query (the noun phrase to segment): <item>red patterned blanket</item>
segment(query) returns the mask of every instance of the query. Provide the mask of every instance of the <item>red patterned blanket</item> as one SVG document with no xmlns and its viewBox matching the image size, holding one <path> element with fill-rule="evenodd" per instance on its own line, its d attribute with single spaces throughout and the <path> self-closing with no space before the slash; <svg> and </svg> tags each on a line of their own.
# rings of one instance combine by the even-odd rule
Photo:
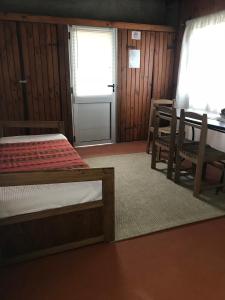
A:
<svg viewBox="0 0 225 300">
<path fill-rule="evenodd" d="M 3 173 L 23 171 L 52 170 L 61 169 L 88 168 L 88 165 L 84 162 L 76 151 L 69 143 L 67 140 L 53 140 L 49 141 L 32 142 L 22 143 L 0 144 L 0 172 Z"/>
</svg>

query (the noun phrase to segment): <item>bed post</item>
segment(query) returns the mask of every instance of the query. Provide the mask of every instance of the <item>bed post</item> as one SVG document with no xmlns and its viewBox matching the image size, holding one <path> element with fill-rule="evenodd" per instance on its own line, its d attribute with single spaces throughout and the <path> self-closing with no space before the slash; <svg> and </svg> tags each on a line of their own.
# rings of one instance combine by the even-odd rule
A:
<svg viewBox="0 0 225 300">
<path fill-rule="evenodd" d="M 65 129 L 64 122 L 63 121 L 59 121 L 58 124 L 58 129 L 59 133 L 63 134 L 64 136 L 65 134 Z"/>
<path fill-rule="evenodd" d="M 0 138 L 4 136 L 4 130 L 2 126 L 1 125 L 0 123 Z"/>
<path fill-rule="evenodd" d="M 105 171 L 105 173 L 102 182 L 102 188 L 103 208 L 103 222 L 104 236 L 104 240 L 107 242 L 114 241 L 115 239 L 115 197 L 114 176 L 114 168 L 110 168 Z"/>
</svg>

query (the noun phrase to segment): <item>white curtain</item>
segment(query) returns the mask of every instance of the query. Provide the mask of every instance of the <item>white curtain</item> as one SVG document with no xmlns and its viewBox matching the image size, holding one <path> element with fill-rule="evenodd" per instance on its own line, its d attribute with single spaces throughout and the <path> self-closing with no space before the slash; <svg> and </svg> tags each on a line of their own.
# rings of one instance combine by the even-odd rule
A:
<svg viewBox="0 0 225 300">
<path fill-rule="evenodd" d="M 178 108 L 191 108 L 208 111 L 214 113 L 220 113 L 221 109 L 225 107 L 225 11 L 208 16 L 192 20 L 187 22 L 183 40 L 179 73 L 176 99 Z"/>
</svg>

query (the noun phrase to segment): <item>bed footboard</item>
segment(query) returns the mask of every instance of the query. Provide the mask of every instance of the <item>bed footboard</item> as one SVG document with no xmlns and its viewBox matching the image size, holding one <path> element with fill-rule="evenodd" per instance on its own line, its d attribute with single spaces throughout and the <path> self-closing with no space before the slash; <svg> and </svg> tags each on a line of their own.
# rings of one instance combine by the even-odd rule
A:
<svg viewBox="0 0 225 300">
<path fill-rule="evenodd" d="M 0 174 L 0 186 L 16 186 L 61 183 L 89 181 L 102 181 L 102 200 L 95 201 L 58 208 L 57 208 L 0 219 L 0 265 L 4 264 L 11 263 L 55 253 L 103 241 L 108 242 L 114 241 L 115 235 L 115 214 L 114 177 L 114 168 L 98 168 L 94 169 L 79 169 L 63 171 L 53 171 L 31 172 L 20 173 Z"/>
</svg>

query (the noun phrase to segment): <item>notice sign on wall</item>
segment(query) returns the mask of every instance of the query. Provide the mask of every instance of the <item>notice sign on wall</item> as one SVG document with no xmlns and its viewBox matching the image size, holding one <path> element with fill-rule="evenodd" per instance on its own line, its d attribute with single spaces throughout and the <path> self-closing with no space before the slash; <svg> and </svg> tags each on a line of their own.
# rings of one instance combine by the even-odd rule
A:
<svg viewBox="0 0 225 300">
<path fill-rule="evenodd" d="M 141 31 L 132 31 L 132 36 L 130 37 L 134 40 L 141 40 Z"/>
<path fill-rule="evenodd" d="M 140 50 L 136 49 L 130 49 L 129 52 L 129 68 L 140 68 Z"/>
</svg>

